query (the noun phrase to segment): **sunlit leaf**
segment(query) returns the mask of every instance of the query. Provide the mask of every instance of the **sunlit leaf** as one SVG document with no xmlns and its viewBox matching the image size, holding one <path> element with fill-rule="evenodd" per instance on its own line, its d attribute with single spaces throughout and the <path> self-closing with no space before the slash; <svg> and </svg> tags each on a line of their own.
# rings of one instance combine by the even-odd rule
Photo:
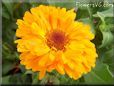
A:
<svg viewBox="0 0 114 86">
<path fill-rule="evenodd" d="M 100 12 L 96 12 L 98 13 L 92 16 L 96 17 L 104 17 L 102 18 L 109 17 L 113 17 L 113 8 L 112 7 L 110 9 Z"/>
<path fill-rule="evenodd" d="M 102 44 L 98 47 L 101 48 L 107 46 L 112 43 L 113 39 L 114 39 L 113 35 L 109 30 L 108 32 L 102 31 L 103 37 Z"/>
<path fill-rule="evenodd" d="M 111 83 L 109 84 L 114 84 L 114 79 L 112 74 L 109 69 L 109 66 L 100 62 L 97 62 L 96 67 L 94 69 L 93 68 L 91 72 L 84 76 L 85 80 L 85 83 L 92 84 L 106 84 Z"/>
</svg>

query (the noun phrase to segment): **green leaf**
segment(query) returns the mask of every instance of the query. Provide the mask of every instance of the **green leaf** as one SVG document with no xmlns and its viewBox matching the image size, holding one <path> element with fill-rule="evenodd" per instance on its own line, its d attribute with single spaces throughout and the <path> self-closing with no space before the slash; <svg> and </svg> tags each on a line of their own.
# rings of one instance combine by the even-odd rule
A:
<svg viewBox="0 0 114 86">
<path fill-rule="evenodd" d="M 54 75 L 50 73 L 47 73 L 43 79 L 41 80 L 40 84 L 53 85 L 59 85 L 60 84 L 60 80 L 58 79 L 57 75 Z"/>
<path fill-rule="evenodd" d="M 108 65 L 109 65 L 109 68 L 113 74 L 114 76 L 114 45 L 112 44 L 107 51 L 105 48 L 105 51 L 102 52 L 102 61 Z"/>
<path fill-rule="evenodd" d="M 113 17 L 113 8 L 112 7 L 109 9 L 101 12 L 97 12 L 97 14 L 92 15 L 95 17 L 103 17 L 101 18 L 109 17 Z"/>
<path fill-rule="evenodd" d="M 79 7 L 76 13 L 77 15 L 76 14 L 76 19 L 88 18 L 89 17 L 89 13 L 87 9 L 87 7 L 84 8 L 86 9 L 80 8 Z"/>
<path fill-rule="evenodd" d="M 84 76 L 85 80 L 85 83 L 90 84 L 114 84 L 114 79 L 112 74 L 109 69 L 109 66 L 105 64 L 104 64 L 101 62 L 97 62 L 96 66 L 93 70 L 92 68 L 92 71 Z"/>
<path fill-rule="evenodd" d="M 61 84 L 65 84 L 64 85 L 68 84 L 69 80 L 69 77 L 65 77 L 65 74 L 64 76 L 58 75 L 60 76 L 60 80 L 59 78 Z M 71 82 L 71 81 L 70 80 L 70 82 Z"/>
<path fill-rule="evenodd" d="M 2 46 L 3 54 L 2 52 L 3 58 L 3 60 L 8 60 L 12 61 L 10 60 L 14 61 L 20 59 L 18 57 L 18 53 L 16 51 L 12 51 L 12 47 L 9 47 L 11 46 L 7 43 L 3 43 Z"/>
<path fill-rule="evenodd" d="M 31 77 L 30 75 L 24 75 L 20 73 L 16 74 L 15 74 L 11 76 L 9 80 L 10 82 L 10 84 L 17 84 L 15 85 L 24 84 L 30 84 L 32 82 Z"/>
<path fill-rule="evenodd" d="M 98 47 L 101 48 L 107 46 L 111 44 L 114 38 L 112 33 L 110 31 L 106 32 L 107 31 L 101 31 L 103 36 L 102 44 Z"/>
<path fill-rule="evenodd" d="M 3 64 L 2 71 L 3 75 L 7 74 L 9 71 L 15 67 L 15 63 L 13 63 L 9 61 L 5 61 Z"/>
<path fill-rule="evenodd" d="M 58 78 L 54 76 L 50 76 L 50 82 L 51 82 L 55 85 L 61 84 L 60 83 L 60 82 Z"/>
<path fill-rule="evenodd" d="M 9 74 L 8 76 L 6 76 L 2 77 L 2 85 L 10 84 L 9 80 L 10 76 Z"/>
<path fill-rule="evenodd" d="M 63 75 L 62 75 L 58 73 L 57 72 L 58 78 L 56 79 L 59 79 L 60 84 L 63 85 L 70 85 L 74 84 L 74 85 L 82 83 L 81 81 L 80 83 L 81 79 L 80 81 L 81 78 L 77 80 L 71 79 L 67 74 Z"/>
<path fill-rule="evenodd" d="M 108 17 L 113 17 L 113 8 L 112 7 L 109 9 L 101 12 L 97 12 L 97 14 L 92 15 L 95 17 L 99 17 L 104 25 L 105 23 L 105 18 Z"/>
<path fill-rule="evenodd" d="M 107 27 L 110 31 L 114 32 L 114 17 L 107 17 L 106 19 L 105 17 L 106 29 Z"/>
<path fill-rule="evenodd" d="M 4 1 L 6 0 L 2 0 L 5 7 L 10 15 L 11 16 L 13 16 L 13 3 L 7 2 Z"/>
<path fill-rule="evenodd" d="M 26 71 L 25 66 L 20 64 L 19 63 L 19 67 L 22 73 L 25 73 Z"/>
<path fill-rule="evenodd" d="M 27 74 L 33 74 L 33 71 L 31 70 L 27 70 L 24 74 L 26 75 Z"/>
<path fill-rule="evenodd" d="M 25 84 L 30 84 L 32 80 L 31 79 L 31 75 L 24 75 L 20 73 L 16 74 L 5 76 L 2 78 L 2 84 L 4 85 L 6 85 L 9 84 L 7 85 L 12 84 L 18 85 Z"/>
<path fill-rule="evenodd" d="M 38 77 L 38 73 L 33 73 L 32 76 L 32 85 L 38 84 L 39 82 Z"/>
<path fill-rule="evenodd" d="M 3 15 L 1 16 L 7 19 L 11 18 L 10 17 L 10 16 L 7 11 L 4 7 L 3 5 L 2 12 L 0 10 L 0 13 Z"/>
<path fill-rule="evenodd" d="M 62 7 L 64 7 L 68 9 L 74 8 L 75 6 L 75 2 L 77 1 L 73 0 L 67 0 L 63 1 L 51 0 L 47 0 L 49 4 L 50 5 Z"/>
<path fill-rule="evenodd" d="M 29 3 L 21 3 L 21 2 L 17 4 L 17 7 L 15 3 L 14 7 L 15 6 L 13 14 L 16 16 L 14 16 L 16 20 L 18 19 L 22 19 L 23 16 L 25 12 L 30 10 L 31 6 L 31 4 Z"/>
</svg>

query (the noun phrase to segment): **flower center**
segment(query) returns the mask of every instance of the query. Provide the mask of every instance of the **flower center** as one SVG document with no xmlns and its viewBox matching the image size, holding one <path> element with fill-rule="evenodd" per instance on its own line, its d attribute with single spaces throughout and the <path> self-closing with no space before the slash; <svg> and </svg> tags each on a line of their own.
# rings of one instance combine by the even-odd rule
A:
<svg viewBox="0 0 114 86">
<path fill-rule="evenodd" d="M 47 37 L 46 35 L 47 39 L 47 44 L 51 49 L 53 47 L 57 49 L 57 50 L 61 50 L 65 49 L 65 45 L 67 44 L 68 40 L 68 38 L 65 34 L 65 33 L 59 30 L 57 30 L 47 33 Z"/>
</svg>

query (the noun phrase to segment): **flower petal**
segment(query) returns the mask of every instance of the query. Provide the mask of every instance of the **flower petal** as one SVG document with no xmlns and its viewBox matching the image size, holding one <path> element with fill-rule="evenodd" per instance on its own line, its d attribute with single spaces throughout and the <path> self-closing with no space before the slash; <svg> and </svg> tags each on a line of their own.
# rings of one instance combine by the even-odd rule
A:
<svg viewBox="0 0 114 86">
<path fill-rule="evenodd" d="M 40 71 L 39 74 L 39 80 L 40 80 L 45 76 L 46 72 L 45 68 L 44 70 Z"/>
</svg>

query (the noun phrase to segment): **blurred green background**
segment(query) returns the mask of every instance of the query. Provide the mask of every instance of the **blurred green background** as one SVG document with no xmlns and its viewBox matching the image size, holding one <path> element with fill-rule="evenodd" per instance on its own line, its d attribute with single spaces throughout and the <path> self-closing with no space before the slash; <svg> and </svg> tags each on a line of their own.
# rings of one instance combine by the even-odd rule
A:
<svg viewBox="0 0 114 86">
<path fill-rule="evenodd" d="M 24 0 L 28 2 L 17 1 L 19 2 L 6 2 L 6 0 L 2 0 L 2 83 L 3 85 L 8 84 L 32 84 L 30 85 L 39 84 L 45 84 L 43 85 L 49 84 L 47 85 L 64 84 L 70 85 L 77 84 L 114 84 L 114 17 L 113 12 L 114 10 L 112 6 L 108 6 L 104 7 L 103 4 L 107 3 L 103 0 L 100 1 L 100 2 L 102 6 L 100 7 L 93 7 L 91 6 L 87 7 L 76 6 L 76 1 L 74 0 L 64 0 L 61 2 L 60 2 L 56 0 L 40 0 L 36 2 L 26 0 Z M 41 80 L 38 80 L 38 73 L 34 73 L 30 70 L 26 70 L 23 66 L 19 64 L 19 53 L 17 53 L 16 48 L 16 44 L 14 44 L 14 40 L 16 39 L 15 34 L 16 28 L 17 30 L 16 20 L 18 19 L 22 19 L 23 16 L 25 12 L 26 11 L 33 7 L 40 5 L 40 4 L 51 5 L 63 7 L 66 7 L 67 9 L 76 8 L 77 17 L 76 18 L 77 21 L 81 21 L 87 24 L 90 24 L 92 28 L 91 29 L 94 34 L 95 34 L 95 39 L 91 41 L 94 43 L 95 43 L 98 55 L 99 56 L 96 63 L 96 67 L 89 73 L 85 75 L 83 75 L 80 79 L 76 80 L 71 79 L 66 75 L 63 76 L 54 71 L 51 73 L 47 73 L 45 77 Z M 82 1 L 81 3 L 84 4 L 84 2 L 83 1 L 85 1 L 86 4 L 92 4 L 96 2 L 99 3 L 99 1 L 97 0 L 83 0 Z M 108 2 L 111 0 L 105 0 Z"/>
</svg>

